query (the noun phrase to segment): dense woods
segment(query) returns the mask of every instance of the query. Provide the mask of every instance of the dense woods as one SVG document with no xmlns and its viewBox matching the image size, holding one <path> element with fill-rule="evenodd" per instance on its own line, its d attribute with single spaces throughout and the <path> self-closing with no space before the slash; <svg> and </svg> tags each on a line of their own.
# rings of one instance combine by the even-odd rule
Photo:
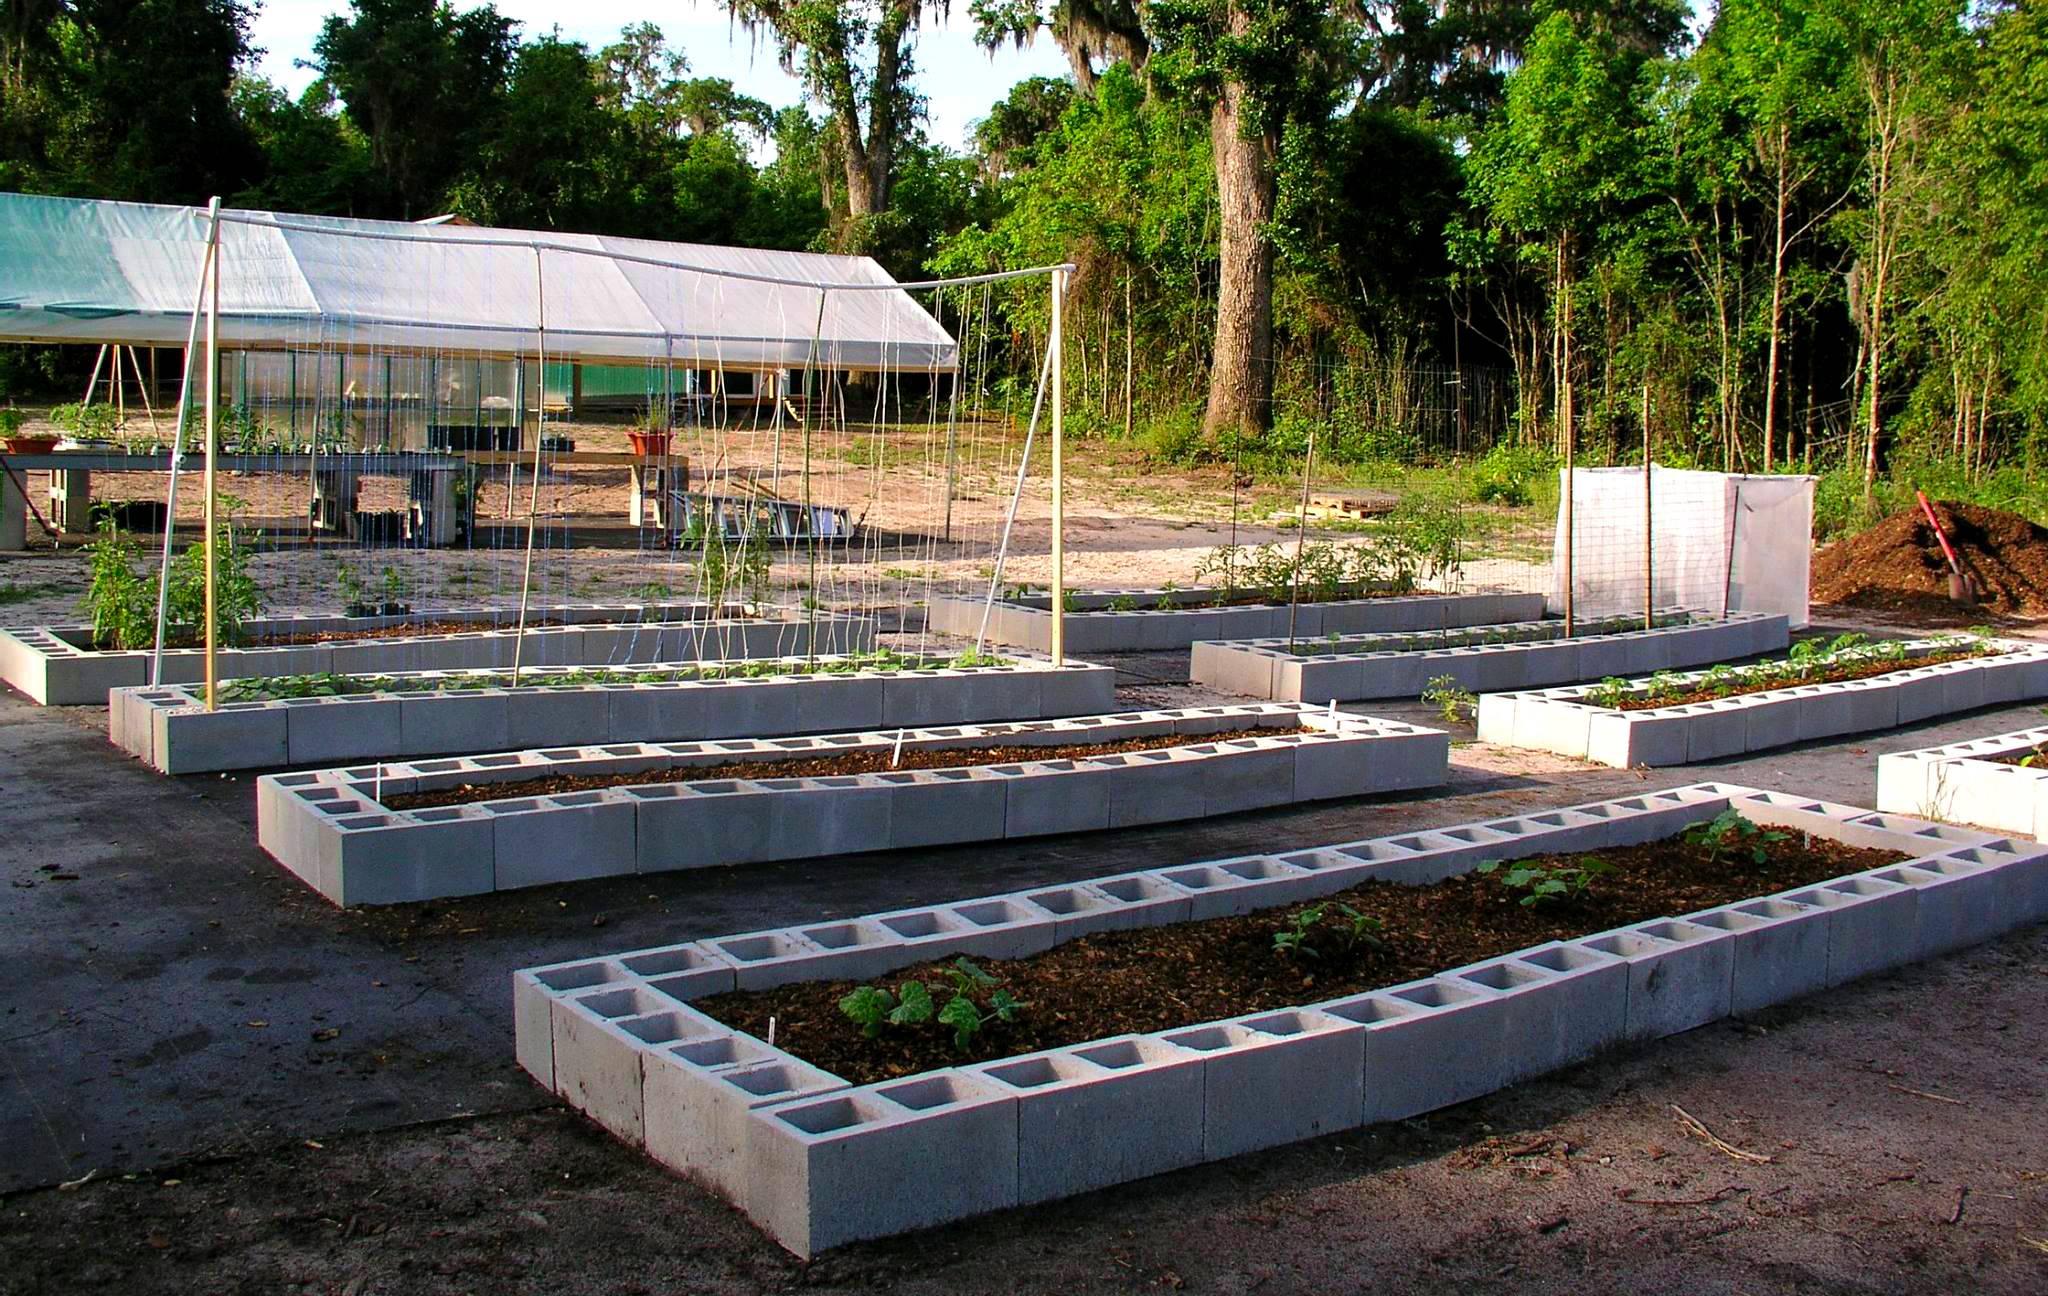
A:
<svg viewBox="0 0 2048 1296">
<path fill-rule="evenodd" d="M 984 42 L 1055 40 L 1073 72 L 1020 83 L 988 108 L 965 155 L 928 139 L 917 89 L 918 0 L 725 0 L 803 82 L 806 103 L 777 110 L 702 76 L 649 25 L 601 49 L 525 32 L 493 10 L 413 0 L 360 0 L 327 23 L 312 53 L 319 79 L 296 100 L 249 72 L 249 5 L 238 0 L 7 0 L 0 4 L 0 188 L 153 201 L 204 202 L 406 219 L 452 210 L 489 224 L 872 253 L 898 274 L 960 273 L 1072 259 L 1070 407 L 1079 432 L 1139 438 L 1162 458 L 1288 462 L 1313 433 L 1333 464 L 1402 462 L 1507 440 L 1540 457 L 1571 435 L 1592 460 L 1638 455 L 1647 418 L 1663 460 L 1750 469 L 1831 469 L 1828 491 L 1869 493 L 1903 472 L 1957 479 L 2034 474 L 2048 391 L 2048 4 L 1948 0 L 1729 0 L 1695 23 L 1684 0 L 1390 0 L 1340 8 L 1295 0 L 987 0 L 949 15 Z M 1028 372 L 1046 324 L 1043 296 L 991 294 L 1017 372 Z M 15 355 L 0 380 L 31 385 L 30 358 Z"/>
</svg>

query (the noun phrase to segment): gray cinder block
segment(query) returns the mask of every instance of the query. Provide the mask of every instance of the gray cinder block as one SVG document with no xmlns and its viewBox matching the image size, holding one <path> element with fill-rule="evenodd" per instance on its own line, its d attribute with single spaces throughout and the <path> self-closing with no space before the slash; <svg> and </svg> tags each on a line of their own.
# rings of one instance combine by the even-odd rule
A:
<svg viewBox="0 0 2048 1296">
<path fill-rule="evenodd" d="M 1583 939 L 1584 946 L 1619 959 L 1628 970 L 1623 1038 L 1652 1039 L 1682 1032 L 1729 1015 L 1733 984 L 1734 950 L 1731 933 L 1677 920 L 1662 919 Z"/>
<path fill-rule="evenodd" d="M 1356 1126 L 1362 1114 L 1365 1032 L 1358 1024 L 1307 1009 L 1260 1014 L 1156 1036 L 1164 1042 L 1203 1056 L 1203 1156 L 1214 1160 Z"/>
</svg>

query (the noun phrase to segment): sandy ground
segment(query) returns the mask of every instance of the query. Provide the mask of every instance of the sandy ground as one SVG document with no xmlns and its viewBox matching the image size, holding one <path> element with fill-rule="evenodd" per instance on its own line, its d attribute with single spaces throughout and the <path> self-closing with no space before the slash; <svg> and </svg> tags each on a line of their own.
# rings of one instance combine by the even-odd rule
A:
<svg viewBox="0 0 2048 1296">
<path fill-rule="evenodd" d="M 774 562 L 775 601 L 792 606 L 812 596 L 828 607 L 909 608 L 935 593 L 987 593 L 1015 486 L 1020 434 L 985 423 L 953 428 L 953 497 L 948 524 L 945 426 L 856 427 L 813 434 L 807 487 L 800 435 L 747 430 L 679 435 L 675 450 L 691 459 L 694 486 L 742 495 L 758 491 L 845 508 L 862 530 L 850 544 L 780 552 Z M 1066 503 L 1066 578 L 1081 589 L 1195 584 L 1200 560 L 1219 545 L 1292 541 L 1294 531 L 1275 525 L 1299 504 L 1293 488 L 1231 486 L 1227 470 L 1162 471 L 1123 448 L 1097 443 L 1073 446 Z M 311 488 L 302 475 L 225 474 L 220 488 L 246 502 L 245 521 L 264 530 L 253 569 L 274 609 L 331 609 L 339 600 L 338 568 L 345 561 L 374 582 L 387 565 L 401 574 L 417 608 L 516 604 L 523 570 L 531 475 L 485 481 L 478 495 L 478 540 L 459 548 L 433 551 L 277 542 L 280 535 L 301 536 Z M 627 527 L 628 470 L 578 465 L 548 468 L 537 497 L 533 591 L 536 600 L 622 599 L 662 590 L 688 595 L 702 586 L 692 555 L 661 547 L 657 534 Z M 1475 540 L 1461 588 L 1547 589 L 1548 520 L 1522 512 L 1474 509 Z M 0 556 L 0 585 L 23 591 L 0 608 L 0 625 L 74 619 L 86 572 L 76 549 L 52 555 L 40 525 L 29 522 L 34 553 Z M 1002 573 L 1005 585 L 1050 581 L 1051 511 L 1047 454 L 1041 441 L 1020 499 Z M 164 499 L 165 478 L 158 474 L 99 473 L 91 481 L 94 499 Z M 573 437 L 579 450 L 626 450 L 622 427 L 549 423 L 549 431 Z M 366 511 L 402 509 L 403 479 L 366 478 L 360 501 Z M 202 513 L 196 476 L 187 476 L 179 491 L 179 524 L 195 528 Z M 1316 527 L 1311 536 L 1355 544 L 1358 532 Z M 30 496 L 44 506 L 46 473 L 31 472 Z"/>
</svg>

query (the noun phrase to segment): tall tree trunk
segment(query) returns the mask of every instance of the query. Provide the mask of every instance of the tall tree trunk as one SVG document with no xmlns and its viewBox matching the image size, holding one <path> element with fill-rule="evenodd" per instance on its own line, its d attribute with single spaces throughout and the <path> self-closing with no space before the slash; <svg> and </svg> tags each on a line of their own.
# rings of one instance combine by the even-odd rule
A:
<svg viewBox="0 0 2048 1296">
<path fill-rule="evenodd" d="M 1242 85 L 1227 81 L 1212 110 L 1211 133 L 1221 217 L 1218 305 L 1204 431 L 1211 438 L 1239 428 L 1255 433 L 1264 432 L 1270 421 L 1273 267 L 1275 254 L 1265 228 L 1275 211 L 1277 142 L 1269 129 L 1248 136 L 1243 129 L 1245 94 Z M 1231 21 L 1233 35 L 1249 29 L 1249 19 L 1234 12 Z"/>
</svg>

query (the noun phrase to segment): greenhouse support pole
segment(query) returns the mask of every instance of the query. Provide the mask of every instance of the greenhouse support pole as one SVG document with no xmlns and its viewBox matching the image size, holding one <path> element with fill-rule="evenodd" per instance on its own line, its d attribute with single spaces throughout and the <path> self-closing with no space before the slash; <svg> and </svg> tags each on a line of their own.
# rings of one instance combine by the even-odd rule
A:
<svg viewBox="0 0 2048 1296">
<path fill-rule="evenodd" d="M 195 290 L 194 305 L 185 346 L 178 408 L 170 459 L 163 546 L 160 564 L 154 638 L 149 679 L 152 687 L 161 686 L 161 669 L 178 487 L 183 454 L 183 435 L 189 419 L 192 360 L 197 346 L 200 315 L 208 278 L 218 245 L 218 221 L 219 199 L 215 197 L 209 205 L 209 229 Z"/>
<path fill-rule="evenodd" d="M 1644 630 L 1654 629 L 1654 551 L 1652 459 L 1649 388 L 1646 382 L 1643 388 L 1642 412 L 1643 438 L 1644 559 L 1645 567 L 1644 596 Z"/>
<path fill-rule="evenodd" d="M 536 329 L 538 359 L 543 386 L 538 408 L 520 603 L 510 687 L 519 687 L 528 615 L 536 528 L 545 414 L 544 380 L 545 368 L 545 311 L 543 253 L 536 247 L 537 324 Z M 519 370 L 523 384 L 523 364 Z M 523 410 L 520 419 L 523 435 Z"/>
<path fill-rule="evenodd" d="M 206 360 L 203 535 L 205 586 L 203 607 L 205 656 L 205 709 L 210 712 L 217 709 L 218 680 L 217 583 L 215 530 L 217 519 L 217 410 L 220 292 L 220 258 L 216 215 L 212 236 L 213 253 L 209 267 Z"/>
<path fill-rule="evenodd" d="M 1066 596 L 1064 568 L 1063 387 L 1063 299 L 1065 294 L 1067 270 L 1061 266 L 1052 273 L 1050 387 L 1052 404 L 1050 430 L 1051 446 L 1051 527 L 1051 626 L 1050 653 L 1055 669 L 1064 665 L 1064 615 Z"/>
<path fill-rule="evenodd" d="M 990 583 L 973 649 L 974 655 L 979 656 L 986 641 L 992 608 L 1000 589 L 1007 553 L 1027 475 L 1030 455 L 1044 402 L 1052 358 L 1052 347 L 1048 345 L 1040 367 L 1027 434 L 1020 457 L 1011 501 L 1008 507 L 990 578 Z"/>
<path fill-rule="evenodd" d="M 1301 512 L 1293 567 L 1289 608 L 1288 633 L 1288 649 L 1291 654 L 1296 646 L 1301 572 L 1304 558 L 1315 444 L 1315 423 L 1310 421 L 1301 495 Z"/>
<path fill-rule="evenodd" d="M 1564 432 L 1564 462 L 1562 470 L 1561 507 L 1562 512 L 1564 585 L 1563 594 L 1563 637 L 1568 639 L 1574 636 L 1575 557 L 1574 544 L 1576 525 L 1574 498 L 1574 439 L 1568 413 Z"/>
</svg>

